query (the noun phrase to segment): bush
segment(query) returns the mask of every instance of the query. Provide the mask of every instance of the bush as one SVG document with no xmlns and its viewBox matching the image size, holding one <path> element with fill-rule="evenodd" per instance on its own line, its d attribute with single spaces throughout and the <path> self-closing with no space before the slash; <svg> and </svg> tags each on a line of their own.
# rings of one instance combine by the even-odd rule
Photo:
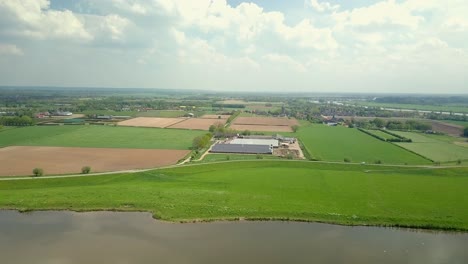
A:
<svg viewBox="0 0 468 264">
<path fill-rule="evenodd" d="M 351 162 L 351 159 L 349 158 L 344 158 L 344 162 Z"/>
<path fill-rule="evenodd" d="M 458 159 L 457 161 L 457 165 L 460 165 L 462 163 L 461 159 Z"/>
<path fill-rule="evenodd" d="M 33 170 L 33 174 L 35 177 L 42 176 L 43 174 L 43 169 L 41 168 L 34 168 Z"/>
<path fill-rule="evenodd" d="M 373 163 L 378 164 L 382 164 L 382 161 L 381 160 L 377 160 Z"/>
<path fill-rule="evenodd" d="M 286 156 L 286 158 L 289 160 L 291 160 L 295 157 L 290 153 L 289 152 Z"/>
<path fill-rule="evenodd" d="M 226 160 L 230 160 L 230 156 L 228 154 L 226 157 Z"/>
<path fill-rule="evenodd" d="M 91 171 L 91 167 L 89 166 L 83 166 L 81 170 L 82 174 L 89 174 Z"/>
<path fill-rule="evenodd" d="M 256 157 L 256 159 L 263 159 L 263 156 L 258 154 Z"/>
</svg>

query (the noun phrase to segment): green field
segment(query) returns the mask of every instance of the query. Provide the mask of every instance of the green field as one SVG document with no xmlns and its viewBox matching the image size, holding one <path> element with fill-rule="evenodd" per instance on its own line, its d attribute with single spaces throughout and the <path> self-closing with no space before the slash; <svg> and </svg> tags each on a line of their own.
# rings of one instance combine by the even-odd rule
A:
<svg viewBox="0 0 468 264">
<path fill-rule="evenodd" d="M 468 121 L 463 121 L 447 120 L 438 120 L 445 123 L 448 123 L 453 124 L 465 127 L 468 127 Z"/>
<path fill-rule="evenodd" d="M 445 105 L 441 106 L 435 105 L 426 105 L 408 104 L 386 103 L 356 101 L 352 103 L 356 105 L 357 105 L 373 107 L 378 107 L 398 109 L 409 109 L 416 110 L 431 111 L 438 112 L 442 111 L 444 112 L 448 112 L 452 111 L 453 112 L 468 113 L 468 108 L 467 106 L 459 105 Z"/>
<path fill-rule="evenodd" d="M 395 143 L 402 147 L 417 153 L 430 159 L 437 162 L 447 162 L 461 160 L 468 160 L 468 147 L 465 147 L 454 144 L 454 138 L 446 136 L 430 135 L 426 135 L 421 133 L 393 131 L 395 133 L 404 137 L 412 139 L 413 143 Z"/>
<path fill-rule="evenodd" d="M 157 218 L 174 221 L 228 219 L 274 219 L 316 221 L 345 224 L 402 226 L 428 228 L 468 230 L 468 191 L 468 168 L 435 169 L 423 168 L 405 168 L 367 165 L 328 164 L 294 161 L 246 161 L 186 166 L 138 173 L 55 179 L 18 180 L 0 181 L 0 208 L 24 210 L 67 210 L 86 211 L 95 210 L 150 211 Z"/>
<path fill-rule="evenodd" d="M 102 126 L 32 126 L 3 131 L 0 137 L 0 147 L 16 145 L 29 146 L 52 146 L 75 147 L 92 147 L 115 148 L 131 148 L 154 149 L 188 149 L 192 144 L 192 139 L 205 133 L 201 131 L 184 130 L 172 129 L 144 128 L 124 127 Z"/>
<path fill-rule="evenodd" d="M 302 123 L 302 126 L 296 134 L 305 146 L 313 158 L 321 160 L 332 161 L 343 161 L 345 157 L 353 162 L 365 162 L 372 163 L 379 160 L 383 163 L 388 164 L 428 164 L 430 161 L 403 149 L 388 142 L 384 142 L 371 136 L 359 131 L 359 130 L 340 126 L 334 127 L 323 125 Z"/>
<path fill-rule="evenodd" d="M 369 131 L 368 132 L 385 139 L 388 140 L 386 139 L 390 140 L 393 139 L 397 139 L 397 138 L 389 134 L 382 131 L 373 129 L 370 129 L 365 131 Z"/>
<path fill-rule="evenodd" d="M 252 160 L 256 160 L 260 158 L 261 159 L 275 160 L 282 159 L 281 157 L 270 155 L 255 155 L 249 154 L 251 155 L 245 154 L 246 155 L 240 154 L 207 154 L 202 161 L 205 162 L 213 162 L 230 160 L 232 161 L 237 160 L 235 161 Z"/>
<path fill-rule="evenodd" d="M 134 117 L 139 113 L 136 111 L 121 111 L 103 110 L 88 110 L 77 114 L 94 115 L 103 115 L 122 116 L 130 116 Z"/>
</svg>

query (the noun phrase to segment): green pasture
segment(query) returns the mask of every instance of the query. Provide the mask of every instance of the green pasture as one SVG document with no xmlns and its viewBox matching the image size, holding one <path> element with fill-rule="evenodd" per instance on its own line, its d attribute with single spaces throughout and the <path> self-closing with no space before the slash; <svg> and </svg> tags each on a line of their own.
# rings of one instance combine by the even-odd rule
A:
<svg viewBox="0 0 468 264">
<path fill-rule="evenodd" d="M 195 165 L 130 174 L 67 178 L 0 181 L 0 209 L 37 210 L 70 210 L 81 211 L 104 210 L 131 211 L 150 211 L 157 218 L 173 221 L 232 219 L 272 219 L 314 221 L 355 225 L 378 225 L 446 229 L 468 230 L 468 191 L 468 168 L 436 169 L 343 164 L 328 164 L 294 161 L 245 161 Z"/>
<path fill-rule="evenodd" d="M 444 112 L 448 112 L 452 111 L 453 112 L 468 113 L 468 108 L 467 106 L 459 105 L 426 105 L 408 104 L 386 103 L 370 102 L 354 101 L 353 104 L 358 105 L 373 107 L 393 108 L 396 109 L 409 109 L 416 110 L 431 111 L 438 112 L 442 111 Z"/>
<path fill-rule="evenodd" d="M 303 123 L 299 130 L 295 135 L 301 140 L 313 158 L 326 161 L 342 161 L 346 158 L 353 162 L 363 162 L 372 163 L 378 161 L 387 164 L 428 164 L 430 161 L 413 153 L 407 151 L 388 142 L 382 141 L 353 128 L 348 128 L 341 126 L 334 127 L 318 124 Z"/>
<path fill-rule="evenodd" d="M 395 139 L 397 138 L 389 134 L 382 131 L 373 129 L 370 129 L 365 131 L 371 132 L 370 133 L 385 139 L 388 140 Z"/>
<path fill-rule="evenodd" d="M 1 132 L 0 139 L 0 147 L 16 145 L 27 146 L 52 146 L 75 147 L 131 148 L 154 149 L 188 149 L 192 144 L 192 139 L 205 133 L 202 131 L 149 128 L 124 127 L 104 126 L 83 126 L 40 126 L 24 127 Z"/>
<path fill-rule="evenodd" d="M 438 162 L 447 162 L 461 160 L 468 160 L 468 147 L 465 147 L 457 145 L 454 142 L 459 140 L 452 137 L 441 135 L 427 135 L 420 133 L 412 132 L 408 132 L 392 131 L 395 133 L 404 136 L 404 137 L 412 139 L 413 143 L 395 143 L 404 148 L 419 154 L 432 160 Z"/>
<path fill-rule="evenodd" d="M 282 159 L 282 158 L 277 156 L 271 155 L 264 155 L 244 154 L 207 154 L 202 161 L 205 162 L 210 162 L 225 161 L 229 160 L 233 161 L 254 160 L 262 159 L 269 160 L 275 160 Z"/>
</svg>

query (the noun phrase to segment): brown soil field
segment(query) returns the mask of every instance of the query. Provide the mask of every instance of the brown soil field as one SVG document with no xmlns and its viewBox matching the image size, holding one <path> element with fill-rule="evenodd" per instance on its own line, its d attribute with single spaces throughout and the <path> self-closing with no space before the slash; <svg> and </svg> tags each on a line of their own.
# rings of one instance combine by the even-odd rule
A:
<svg viewBox="0 0 468 264">
<path fill-rule="evenodd" d="M 299 125 L 298 121 L 295 119 L 282 118 L 268 117 L 239 117 L 234 120 L 233 125 L 256 125 L 277 126 L 287 126 L 289 127 L 293 125 Z"/>
<path fill-rule="evenodd" d="M 211 119 L 226 120 L 231 116 L 229 115 L 210 115 L 206 114 L 208 115 L 204 115 L 199 118 L 206 119 Z M 219 118 L 220 117 L 222 118 Z"/>
<path fill-rule="evenodd" d="M 97 172 L 116 171 L 138 169 L 147 169 L 175 164 L 179 160 L 185 157 L 190 152 L 187 150 L 161 150 L 139 149 L 90 148 L 54 147 L 39 147 L 11 146 L 13 147 L 0 148 L 0 176 L 19 176 L 32 175 L 32 171 L 35 167 L 44 169 L 44 175 L 63 174 L 76 174 L 81 173 L 82 166 L 91 166 L 91 172 Z"/>
<path fill-rule="evenodd" d="M 138 117 L 132 119 L 126 120 L 118 123 L 119 126 L 124 126 L 145 127 L 150 127 L 163 128 L 176 124 L 185 120 L 184 118 L 167 118 L 145 117 Z"/>
<path fill-rule="evenodd" d="M 442 122 L 438 121 L 433 121 L 431 122 L 432 126 L 432 130 L 433 130 L 437 132 L 441 132 L 449 135 L 458 137 L 459 136 L 463 133 L 463 127 L 458 125 L 447 123 Z"/>
<path fill-rule="evenodd" d="M 227 121 L 224 119 L 217 119 L 197 118 L 189 118 L 191 119 L 187 119 L 184 121 L 168 127 L 169 128 L 187 129 L 204 130 L 209 130 L 209 127 L 214 124 L 219 122 L 223 124 Z"/>
<path fill-rule="evenodd" d="M 239 124 L 241 125 L 234 124 L 229 127 L 238 131 L 243 131 L 245 130 L 263 132 L 292 132 L 292 130 L 290 126 L 281 126 L 261 125 L 245 125 Z"/>
</svg>

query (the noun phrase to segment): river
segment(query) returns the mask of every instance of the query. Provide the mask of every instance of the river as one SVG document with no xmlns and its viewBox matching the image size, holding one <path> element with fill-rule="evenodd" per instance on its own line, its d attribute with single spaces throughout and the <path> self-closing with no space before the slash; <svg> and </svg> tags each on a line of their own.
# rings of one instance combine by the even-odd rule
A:
<svg viewBox="0 0 468 264">
<path fill-rule="evenodd" d="M 0 263 L 11 264 L 19 263 L 52 264 L 93 263 L 113 263 L 117 264 L 130 263 L 201 263 L 205 264 L 218 263 L 392 263 L 440 263 L 463 264 L 468 263 L 468 233 L 451 233 L 404 229 L 371 227 L 353 227 L 314 223 L 282 222 L 221 222 L 184 224 L 168 223 L 155 220 L 147 213 L 125 213 L 103 212 L 80 213 L 68 212 L 43 212 L 21 213 L 14 211 L 0 211 Z"/>
</svg>

